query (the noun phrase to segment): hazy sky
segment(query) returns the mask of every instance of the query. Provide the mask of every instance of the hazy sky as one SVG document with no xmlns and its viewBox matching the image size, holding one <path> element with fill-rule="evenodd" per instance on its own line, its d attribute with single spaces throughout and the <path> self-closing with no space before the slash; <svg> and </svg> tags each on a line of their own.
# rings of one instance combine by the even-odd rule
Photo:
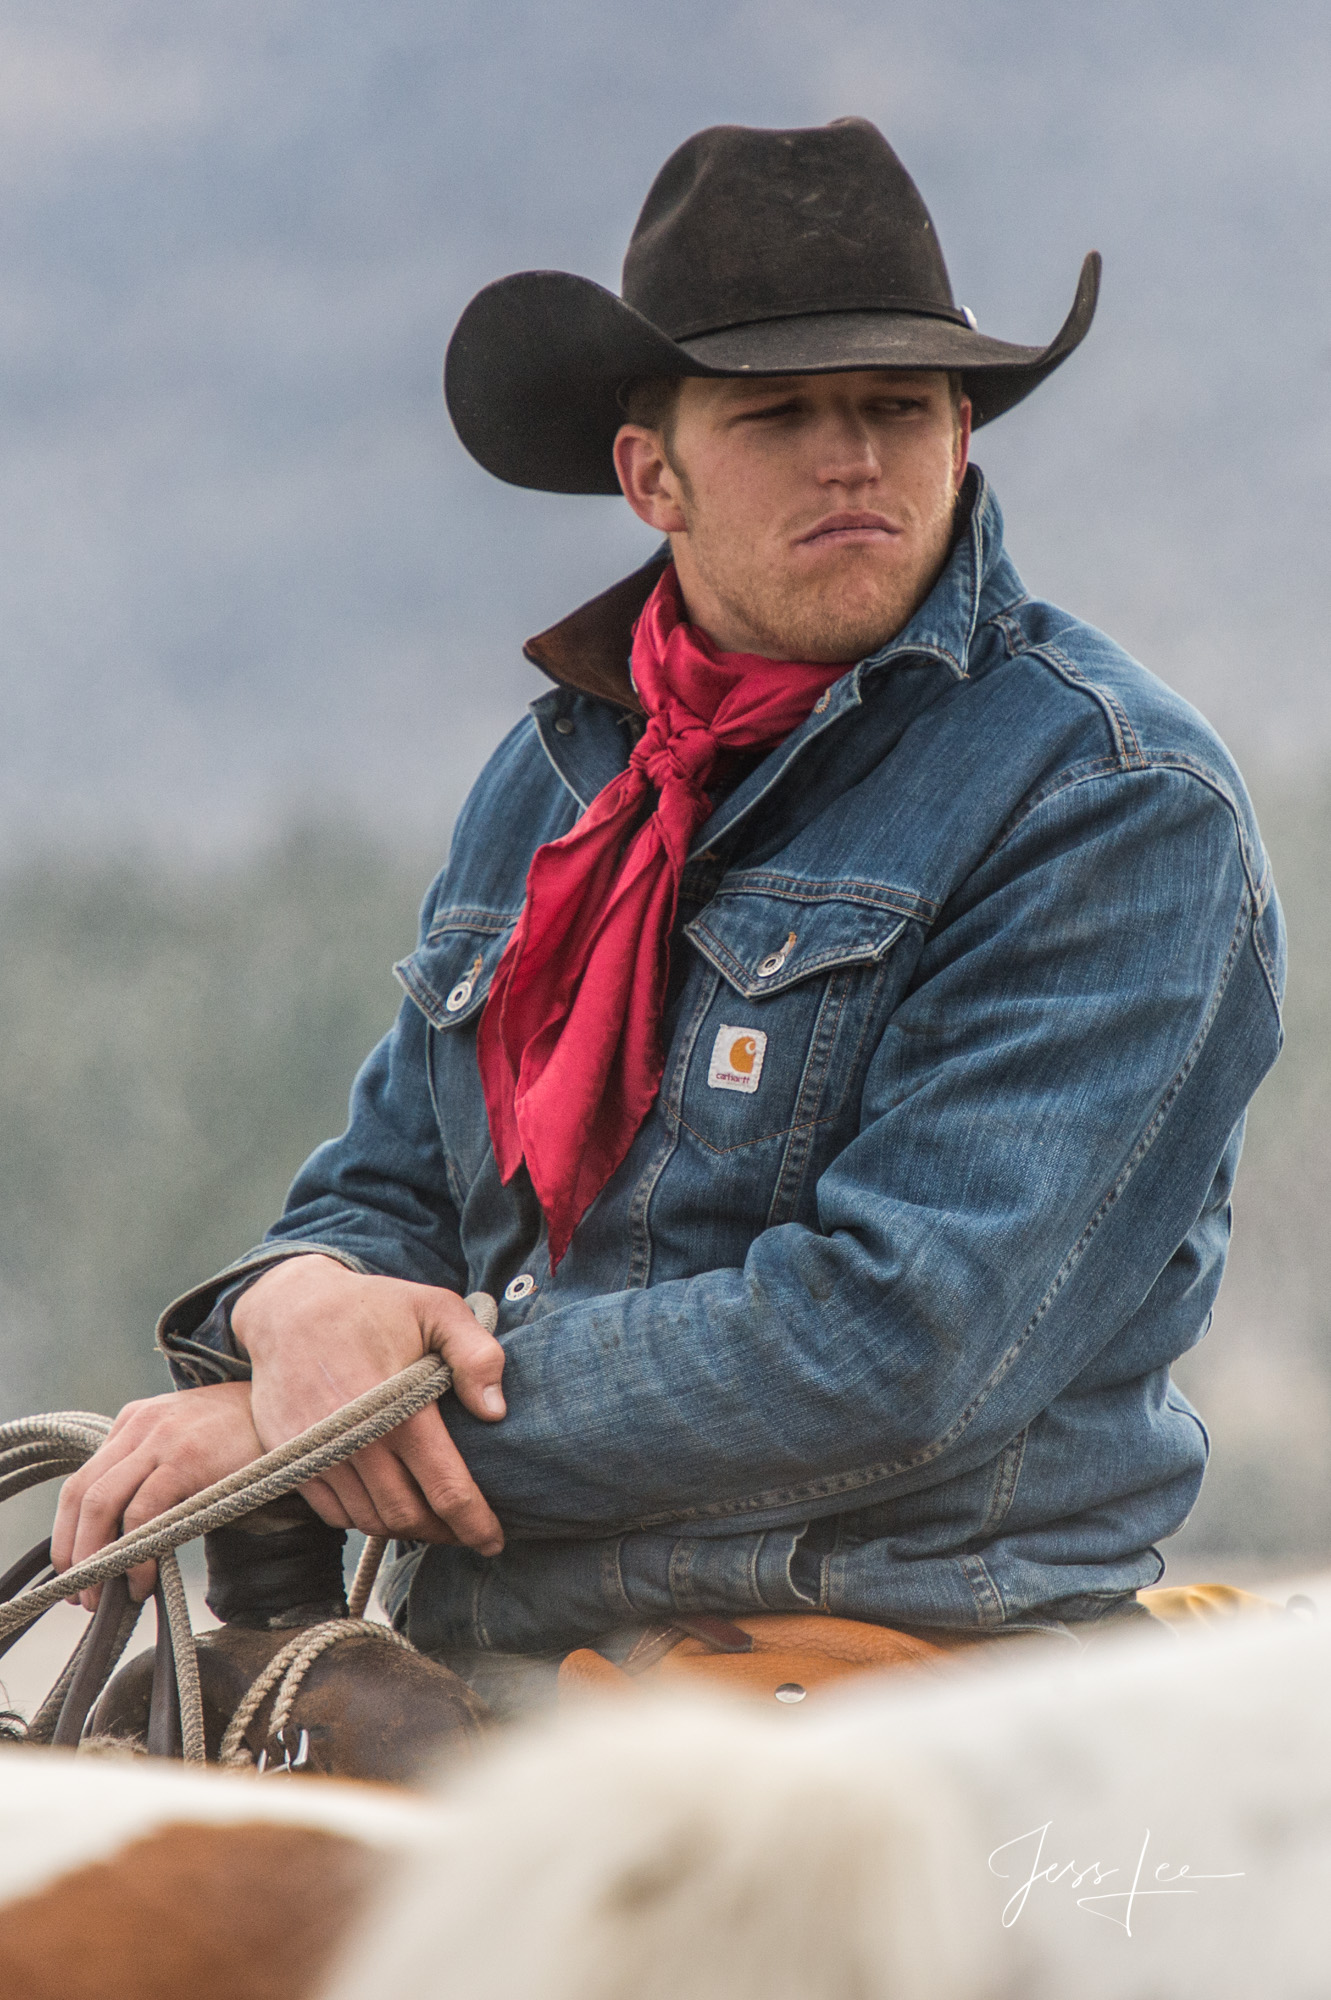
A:
<svg viewBox="0 0 1331 2000">
<path fill-rule="evenodd" d="M 0 0 L 0 850 L 52 840 L 101 845 L 144 836 L 205 850 L 263 832 L 294 809 L 350 807 L 391 835 L 441 837 L 484 750 L 542 684 L 518 656 L 522 638 L 632 565 L 649 545 L 622 505 L 503 489 L 466 459 L 443 414 L 438 371 L 452 323 L 481 283 L 518 267 L 572 268 L 616 287 L 623 246 L 655 168 L 682 137 L 706 123 L 809 124 L 854 111 L 877 120 L 922 185 L 959 295 L 997 335 L 1043 341 L 1062 319 L 1086 248 L 1106 254 L 1104 303 L 1087 345 L 1037 397 L 977 439 L 1028 585 L 1104 625 L 1208 711 L 1243 755 L 1294 760 L 1331 754 L 1325 517 L 1331 366 L 1331 11 L 1323 1 L 1138 0 L 858 0 L 753 6 L 630 0 L 374 0 Z"/>
</svg>

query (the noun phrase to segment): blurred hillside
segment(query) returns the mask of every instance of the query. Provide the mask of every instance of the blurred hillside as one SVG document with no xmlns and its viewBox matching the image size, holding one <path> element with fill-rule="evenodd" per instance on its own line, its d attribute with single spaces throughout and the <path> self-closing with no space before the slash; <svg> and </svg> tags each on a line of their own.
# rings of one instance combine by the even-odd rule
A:
<svg viewBox="0 0 1331 2000">
<path fill-rule="evenodd" d="M 150 1340 L 155 1316 L 173 1295 L 258 1239 L 279 1208 L 291 1173 L 314 1144 L 343 1126 L 348 1085 L 359 1060 L 394 1018 L 397 990 L 388 968 L 414 938 L 415 913 L 435 860 L 409 861 L 344 828 L 311 826 L 241 863 L 172 873 L 161 861 L 45 862 L 0 879 L 0 1413 L 73 1406 L 107 1409 L 167 1385 Z M 1331 848 L 1331 771 L 1317 783 L 1255 788 L 1292 934 L 1287 1051 L 1254 1105 L 1238 1188 L 1235 1250 L 1212 1334 L 1176 1371 L 1213 1432 L 1213 1465 L 1198 1509 L 1170 1553 L 1331 1557 L 1331 1503 L 1325 1461 L 1331 1411 L 1331 1036 L 1331 912 L 1324 859 Z M 37 1517 L 37 1501 L 0 1519 L 0 1564 Z"/>
</svg>

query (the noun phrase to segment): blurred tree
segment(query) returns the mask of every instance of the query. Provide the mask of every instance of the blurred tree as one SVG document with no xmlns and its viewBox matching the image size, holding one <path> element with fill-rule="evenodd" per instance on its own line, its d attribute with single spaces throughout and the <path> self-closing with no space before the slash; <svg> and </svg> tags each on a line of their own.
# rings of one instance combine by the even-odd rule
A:
<svg viewBox="0 0 1331 2000">
<path fill-rule="evenodd" d="M 238 866 L 185 876 L 148 862 L 46 860 L 0 880 L 0 1407 L 8 1413 L 63 1404 L 114 1410 L 129 1397 L 169 1386 L 151 1341 L 155 1317 L 174 1294 L 258 1240 L 280 1207 L 291 1175 L 312 1146 L 344 1126 L 350 1078 L 394 1016 L 398 994 L 390 966 L 414 941 L 415 911 L 431 873 L 345 829 L 305 828 Z"/>
</svg>

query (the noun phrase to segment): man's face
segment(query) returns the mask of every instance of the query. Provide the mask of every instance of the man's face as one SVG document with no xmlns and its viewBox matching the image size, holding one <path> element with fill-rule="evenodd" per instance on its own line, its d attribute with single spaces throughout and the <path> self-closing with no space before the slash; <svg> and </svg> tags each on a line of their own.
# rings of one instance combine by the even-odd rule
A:
<svg viewBox="0 0 1331 2000">
<path fill-rule="evenodd" d="M 929 592 L 945 559 L 969 442 L 970 404 L 954 412 L 945 373 L 866 371 L 780 378 L 685 378 L 668 446 L 662 433 L 629 423 L 616 436 L 615 461 L 625 494 L 640 517 L 670 537 L 688 615 L 721 649 L 816 663 L 852 662 L 875 650 L 900 630 Z"/>
</svg>

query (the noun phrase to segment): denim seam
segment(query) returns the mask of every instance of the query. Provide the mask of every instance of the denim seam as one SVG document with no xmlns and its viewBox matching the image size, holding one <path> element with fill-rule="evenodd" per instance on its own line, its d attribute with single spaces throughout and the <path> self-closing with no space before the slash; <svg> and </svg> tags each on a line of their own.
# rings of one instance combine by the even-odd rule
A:
<svg viewBox="0 0 1331 2000">
<path fill-rule="evenodd" d="M 1271 887 L 1270 867 L 1264 852 L 1253 853 L 1242 814 L 1232 791 L 1214 771 L 1184 753 L 1169 752 L 1152 755 L 1150 769 L 1175 770 L 1194 779 L 1219 798 L 1226 808 L 1234 825 L 1237 845 L 1255 910 L 1259 915 L 1270 899 Z"/>
<path fill-rule="evenodd" d="M 1236 800 L 1226 785 L 1203 765 L 1182 754 L 1154 754 L 1141 764 L 1133 767 L 1115 758 L 1099 758 L 1072 765 L 1025 798 L 1000 831 L 983 858 L 987 861 L 997 853 L 1037 809 L 1077 786 L 1107 776 L 1174 771 L 1203 785 L 1223 803 L 1234 827 L 1239 856 L 1256 915 L 1262 913 L 1271 897 L 1271 871 L 1263 853 L 1260 867 L 1251 850 Z"/>
<path fill-rule="evenodd" d="M 770 894 L 785 900 L 822 904 L 830 901 L 862 904 L 875 909 L 886 909 L 902 916 L 932 918 L 939 906 L 934 900 L 895 884 L 884 884 L 857 877 L 841 877 L 822 880 L 765 870 L 730 872 L 712 900 L 724 901 L 732 897 Z"/>
<path fill-rule="evenodd" d="M 1256 956 L 1275 1009 L 1278 1023 L 1282 1021 L 1282 1007 L 1279 991 L 1279 983 L 1274 964 L 1268 954 L 1261 938 L 1258 924 L 1254 922 L 1251 933 L 1254 952 Z"/>
<path fill-rule="evenodd" d="M 955 1558 L 980 1614 L 979 1622 L 982 1627 L 1004 1623 L 1005 1607 L 1001 1593 L 981 1557 L 968 1553 Z"/>
<path fill-rule="evenodd" d="M 643 1528 L 698 1519 L 730 1517 L 855 1492 L 931 1464 L 957 1443 L 1004 1378 L 1068 1281 L 1103 1220 L 1121 1196 L 1140 1163 L 1150 1151 L 1178 1097 L 1200 1057 L 1223 1000 L 1247 929 L 1248 907 L 1246 896 L 1208 1010 L 1183 1060 L 1119 1172 L 1064 1259 L 1031 1319 L 948 1429 L 914 1455 L 791 1486 L 726 1499 L 704 1507 L 676 1510 L 644 1518 L 633 1525 Z"/>
<path fill-rule="evenodd" d="M 551 768 L 568 794 L 576 801 L 581 811 L 585 812 L 591 803 L 590 799 L 584 798 L 560 764 L 553 748 L 547 739 L 543 725 L 543 719 L 532 713 L 532 721 L 537 740 Z"/>
<path fill-rule="evenodd" d="M 1110 690 L 1086 674 L 1057 646 L 1046 642 L 1027 649 L 1022 658 L 1045 663 L 1068 685 L 1087 694 L 1099 705 L 1108 725 L 1117 753 L 1128 768 L 1143 768 L 1146 761 L 1126 710 Z"/>
<path fill-rule="evenodd" d="M 749 1003 L 760 1003 L 789 991 L 821 973 L 862 965 L 877 965 L 904 933 L 908 920 L 898 914 L 896 923 L 887 935 L 871 944 L 829 948 L 797 963 L 789 976 L 775 979 L 756 978 L 714 933 L 691 924 L 688 934 L 699 954 L 725 976 L 728 983 Z"/>
<path fill-rule="evenodd" d="M 813 1130 L 836 1114 L 845 1094 L 818 1115 L 841 1023 L 849 997 L 849 978 L 844 975 L 829 980 L 815 1020 L 795 1102 L 793 1123 L 788 1129 L 765 1224 L 770 1229 L 793 1214 L 811 1150 Z M 843 1086 L 848 1073 L 843 1071 Z"/>
<path fill-rule="evenodd" d="M 457 932 L 473 932 L 489 936 L 495 936 L 512 927 L 521 915 L 521 909 L 509 911 L 498 911 L 482 906 L 451 906 L 442 916 L 436 915 L 427 932 L 424 942 L 428 944 L 438 942 L 441 937 Z"/>
<path fill-rule="evenodd" d="M 440 1142 L 440 1153 L 444 1164 L 445 1178 L 450 1198 L 459 1216 L 465 1206 L 466 1192 L 462 1185 L 460 1172 L 447 1146 L 444 1121 L 437 1091 L 434 1058 L 437 1032 L 432 1024 L 427 1027 L 426 1080 Z"/>
<path fill-rule="evenodd" d="M 1092 783 L 1104 778 L 1127 775 L 1123 761 L 1115 756 L 1101 756 L 1070 765 L 1025 797 L 1001 827 L 982 857 L 980 866 L 994 858 L 1036 812 L 1052 801 L 1086 783 Z"/>
<path fill-rule="evenodd" d="M 742 1140 L 726 1146 L 719 1146 L 709 1140 L 681 1116 L 680 1128 L 716 1158 L 724 1158 L 755 1146 L 790 1139 L 792 1135 L 801 1134 L 834 1121 L 835 1113 L 831 1112 L 800 1124 L 778 1127 L 750 1139 Z"/>
<path fill-rule="evenodd" d="M 993 1490 L 978 1532 L 983 1536 L 995 1531 L 1007 1517 L 1015 1498 L 1029 1432 L 1028 1425 L 1002 1449 L 997 1459 Z"/>
<path fill-rule="evenodd" d="M 651 1274 L 652 1246 L 649 1219 L 651 1201 L 659 1181 L 676 1150 L 683 1125 L 682 1106 L 685 1081 L 700 1029 L 719 986 L 719 976 L 713 969 L 711 978 L 703 981 L 692 1019 L 681 1037 L 681 1047 L 668 1087 L 658 1094 L 658 1106 L 662 1113 L 663 1139 L 653 1158 L 647 1163 L 634 1190 L 627 1214 L 630 1251 L 625 1289 L 646 1289 Z"/>
<path fill-rule="evenodd" d="M 633 1621 L 635 1610 L 623 1581 L 622 1552 L 625 1536 L 617 1536 L 602 1548 L 599 1563 L 599 1579 L 604 1601 L 608 1602 L 612 1597 L 618 1601 L 625 1622 Z"/>
</svg>

